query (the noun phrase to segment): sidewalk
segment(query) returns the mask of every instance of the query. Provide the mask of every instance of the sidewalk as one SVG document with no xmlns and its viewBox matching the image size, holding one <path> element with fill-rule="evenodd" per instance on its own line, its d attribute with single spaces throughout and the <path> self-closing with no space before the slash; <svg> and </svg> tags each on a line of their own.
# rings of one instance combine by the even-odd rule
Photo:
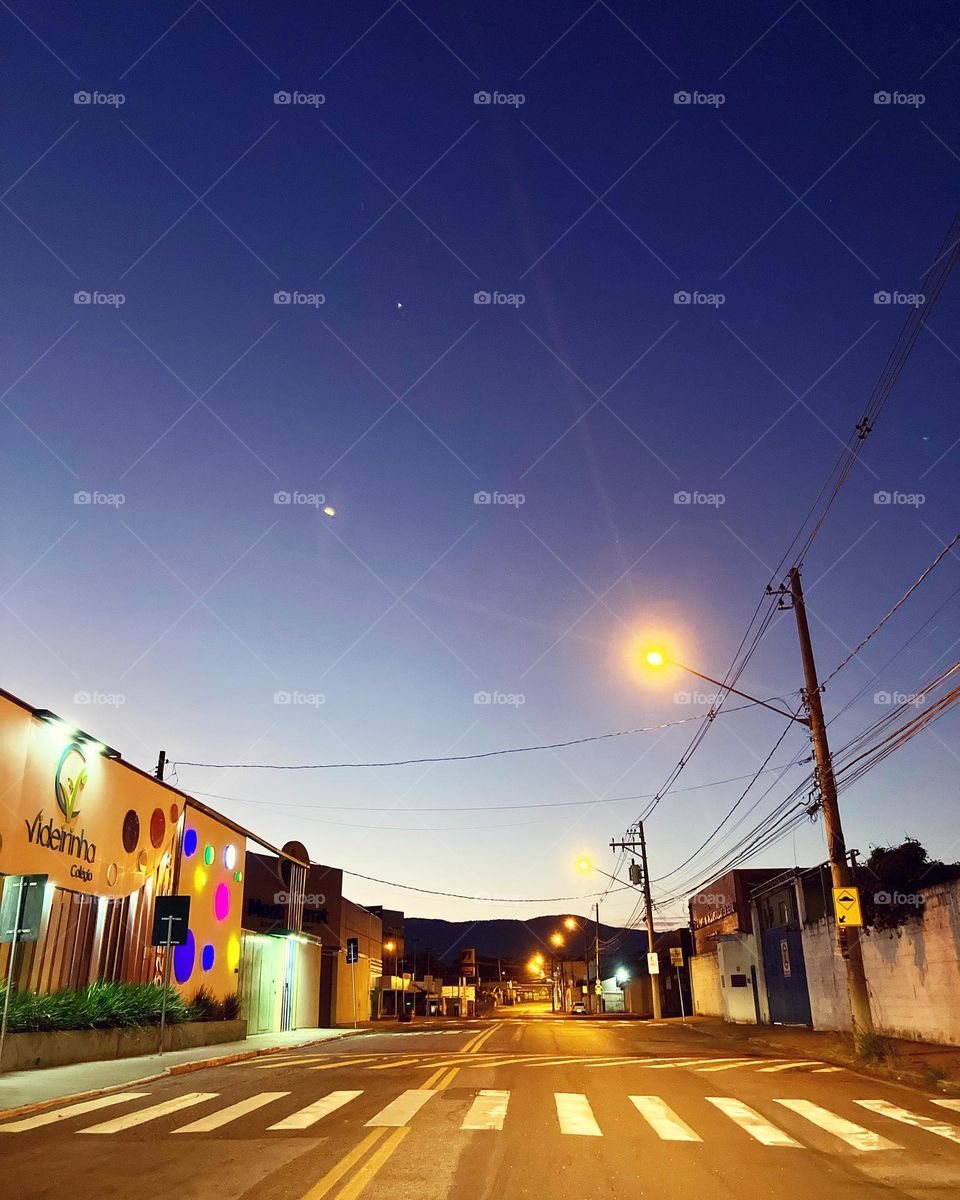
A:
<svg viewBox="0 0 960 1200">
<path fill-rule="evenodd" d="M 15 1111 L 43 1107 L 54 1101 L 91 1095 L 170 1074 L 184 1073 L 206 1066 L 222 1064 L 354 1035 L 355 1030 L 318 1028 L 254 1035 L 240 1041 L 166 1052 L 162 1055 L 151 1055 L 0 1074 L 0 1118 L 13 1115 Z"/>
<path fill-rule="evenodd" d="M 694 1032 L 741 1045 L 747 1054 L 772 1050 L 789 1057 L 809 1058 L 952 1095 L 960 1095 L 960 1047 L 892 1038 L 883 1039 L 889 1047 L 889 1055 L 881 1060 L 866 1060 L 857 1054 L 850 1034 L 813 1030 L 803 1027 L 731 1024 L 715 1017 L 696 1016 L 687 1018 L 685 1027 Z M 679 1020 L 673 1019 L 670 1024 L 679 1025 Z"/>
</svg>

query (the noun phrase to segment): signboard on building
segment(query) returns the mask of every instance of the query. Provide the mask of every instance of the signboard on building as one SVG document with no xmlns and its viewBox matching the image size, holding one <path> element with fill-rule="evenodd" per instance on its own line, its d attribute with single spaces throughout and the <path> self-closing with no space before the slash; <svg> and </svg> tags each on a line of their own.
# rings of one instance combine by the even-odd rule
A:
<svg viewBox="0 0 960 1200">
<path fill-rule="evenodd" d="M 855 887 L 832 888 L 835 917 L 837 925 L 847 927 L 861 927 L 863 923 L 860 902 L 859 889 Z"/>
<path fill-rule="evenodd" d="M 657 952 L 649 952 L 647 956 L 648 973 L 651 975 L 657 975 L 660 973 L 659 962 L 659 957 Z"/>
<path fill-rule="evenodd" d="M 4 749 L 0 762 L 0 868 L 2 874 L 44 874 L 58 887 L 89 895 L 126 896 L 138 891 L 171 861 L 184 799 L 116 758 L 101 744 L 47 712 L 39 715 L 5 697 L 0 697 L 0 736 Z"/>
<path fill-rule="evenodd" d="M 175 946 L 184 946 L 188 944 L 189 928 L 190 896 L 185 896 L 158 896 L 155 901 L 151 939 L 152 946 L 162 946 L 168 944 Z"/>
<path fill-rule="evenodd" d="M 39 938 L 47 875 L 33 875 L 10 875 L 5 878 L 0 906 L 0 943 L 36 942 Z"/>
</svg>

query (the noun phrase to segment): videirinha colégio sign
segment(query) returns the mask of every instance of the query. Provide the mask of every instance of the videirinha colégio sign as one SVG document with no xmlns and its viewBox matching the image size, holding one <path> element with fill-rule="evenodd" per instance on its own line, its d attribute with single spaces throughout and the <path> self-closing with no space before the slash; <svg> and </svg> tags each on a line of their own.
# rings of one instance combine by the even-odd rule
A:
<svg viewBox="0 0 960 1200">
<path fill-rule="evenodd" d="M 181 808 L 177 797 L 116 760 L 106 758 L 58 724 L 45 722 L 9 699 L 0 696 L 0 872 L 14 874 L 46 873 L 53 884 L 86 894 L 127 895 L 139 890 L 172 851 Z"/>
</svg>

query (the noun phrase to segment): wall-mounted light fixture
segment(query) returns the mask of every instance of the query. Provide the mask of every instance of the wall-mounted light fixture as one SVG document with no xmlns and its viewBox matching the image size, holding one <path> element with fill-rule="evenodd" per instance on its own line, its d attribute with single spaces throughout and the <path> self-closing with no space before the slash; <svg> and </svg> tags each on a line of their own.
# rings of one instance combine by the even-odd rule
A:
<svg viewBox="0 0 960 1200">
<path fill-rule="evenodd" d="M 66 739 L 77 743 L 106 758 L 113 759 L 121 759 L 121 752 L 110 747 L 48 709 L 32 709 L 32 716 L 58 729 Z"/>
</svg>

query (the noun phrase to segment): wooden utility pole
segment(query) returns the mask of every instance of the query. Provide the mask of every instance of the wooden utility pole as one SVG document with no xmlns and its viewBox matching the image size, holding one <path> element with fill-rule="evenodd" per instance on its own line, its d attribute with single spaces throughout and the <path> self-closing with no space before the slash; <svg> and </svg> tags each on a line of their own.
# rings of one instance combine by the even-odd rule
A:
<svg viewBox="0 0 960 1200">
<path fill-rule="evenodd" d="M 630 827 L 626 839 L 620 842 L 611 841 L 611 848 L 616 849 L 635 851 L 639 848 L 641 859 L 642 879 L 645 907 L 646 926 L 648 937 L 648 953 L 653 953 L 655 937 L 653 915 L 653 910 L 648 869 L 645 839 L 642 821 Z M 649 973 L 654 1019 L 660 1021 L 662 1012 L 659 974 Z"/>
<path fill-rule="evenodd" d="M 854 886 L 854 873 L 848 861 L 838 804 L 836 783 L 830 754 L 812 645 L 798 567 L 792 567 L 788 574 L 789 590 L 797 626 L 804 674 L 803 702 L 808 715 L 816 765 L 816 774 L 827 843 L 833 888 Z M 837 927 L 838 944 L 846 965 L 847 986 L 855 1036 L 872 1033 L 874 1029 L 860 941 L 860 930 L 855 927 Z"/>
</svg>

